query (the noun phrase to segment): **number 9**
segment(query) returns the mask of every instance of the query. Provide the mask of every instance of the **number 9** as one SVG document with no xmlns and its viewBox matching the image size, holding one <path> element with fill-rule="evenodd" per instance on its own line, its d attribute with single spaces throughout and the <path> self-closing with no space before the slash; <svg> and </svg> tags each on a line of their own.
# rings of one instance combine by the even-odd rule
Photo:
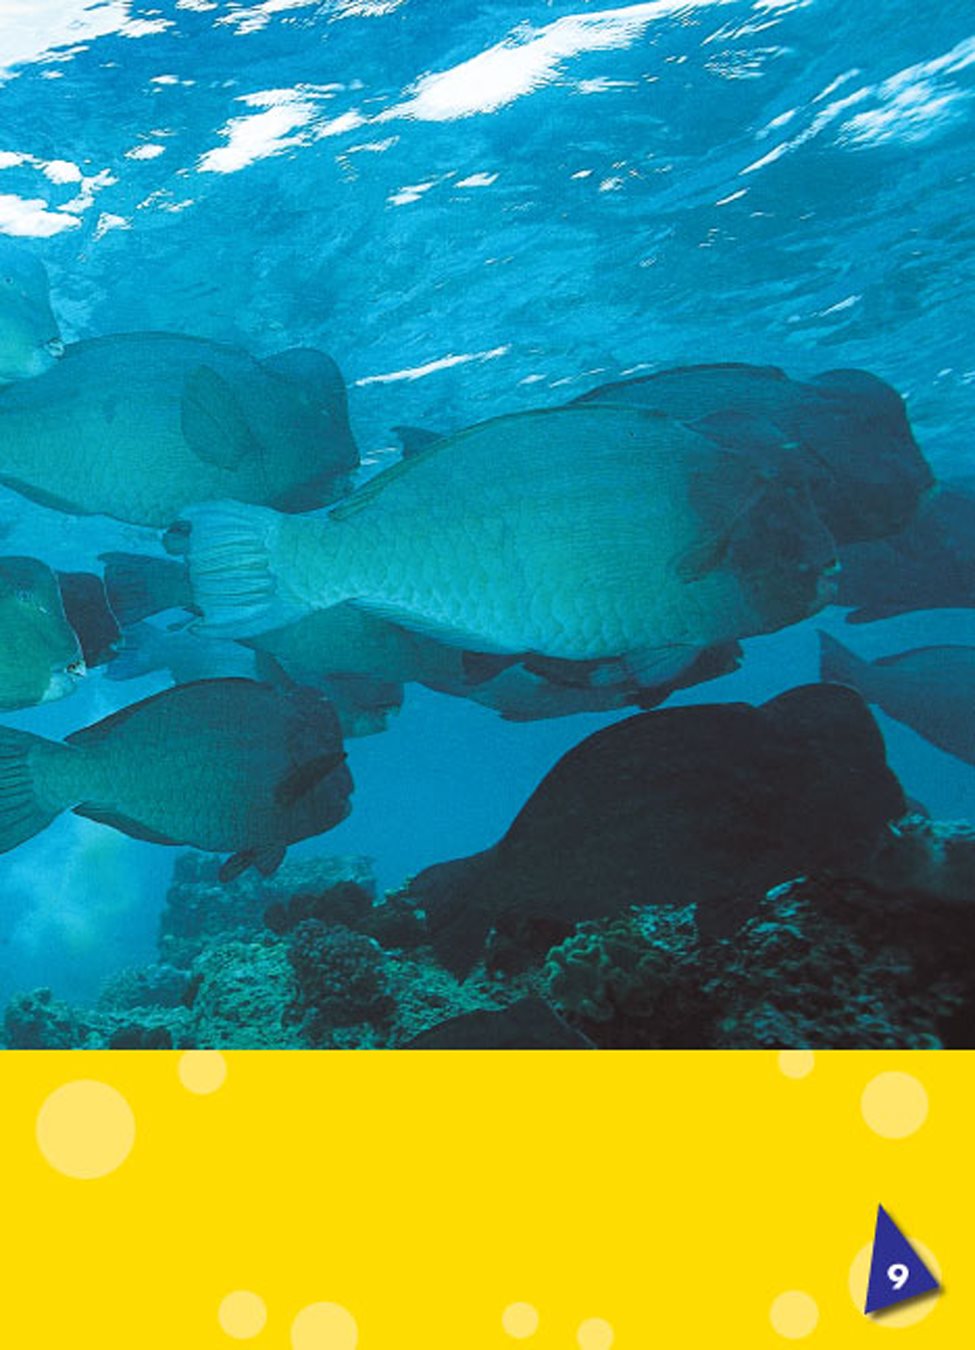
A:
<svg viewBox="0 0 975 1350">
<path fill-rule="evenodd" d="M 894 1289 L 898 1291 L 903 1288 L 909 1277 L 910 1271 L 908 1267 L 901 1263 L 896 1263 L 889 1266 L 886 1273 L 888 1278 L 892 1283 Z"/>
</svg>

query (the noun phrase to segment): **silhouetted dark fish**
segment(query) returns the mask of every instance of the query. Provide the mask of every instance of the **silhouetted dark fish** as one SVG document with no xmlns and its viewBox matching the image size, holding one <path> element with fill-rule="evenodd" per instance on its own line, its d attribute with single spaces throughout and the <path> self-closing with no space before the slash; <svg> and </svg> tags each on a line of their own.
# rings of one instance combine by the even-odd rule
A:
<svg viewBox="0 0 975 1350">
<path fill-rule="evenodd" d="M 455 1016 L 423 1032 L 404 1044 L 403 1049 L 442 1050 L 517 1049 L 533 1050 L 594 1049 L 594 1043 L 563 1020 L 539 997 L 527 997 L 497 1011 L 476 1011 Z"/>
<path fill-rule="evenodd" d="M 823 520 L 839 544 L 885 536 L 903 528 L 912 517 L 923 494 L 934 484 L 933 475 L 914 439 L 901 397 L 887 383 L 862 370 L 831 370 L 804 382 L 791 379 L 779 368 L 730 363 L 676 368 L 597 387 L 574 401 L 577 406 L 596 402 L 656 409 L 681 420 L 726 445 L 745 450 L 751 441 L 759 452 L 800 461 L 811 495 Z"/>
<path fill-rule="evenodd" d="M 826 633 L 820 632 L 822 678 L 852 687 L 867 701 L 878 706 L 893 719 L 903 723 L 936 746 L 975 766 L 975 647 L 958 645 L 935 646 L 913 650 L 871 661 L 863 660 Z"/>
<path fill-rule="evenodd" d="M 866 706 L 853 691 L 827 684 L 796 688 L 760 707 L 741 704 L 690 706 L 641 714 L 594 734 L 562 758 L 534 792 L 503 838 L 486 852 L 428 868 L 410 883 L 409 897 L 426 909 L 429 932 L 441 963 L 458 974 L 476 961 L 497 914 L 554 915 L 571 922 L 608 916 L 635 904 L 698 904 L 699 922 L 715 931 L 742 919 L 745 908 L 774 886 L 810 872 L 853 872 L 869 860 L 887 823 L 905 813 L 904 793 L 886 764 L 882 737 Z"/>
<path fill-rule="evenodd" d="M 266 685 L 245 680 L 215 679 L 170 688 L 71 735 L 62 744 L 25 732 L 0 727 L 0 851 L 10 850 L 45 828 L 61 812 L 69 809 L 137 838 L 161 844 L 185 844 L 209 851 L 232 853 L 220 876 L 230 880 L 252 864 L 267 876 L 278 867 L 290 843 L 324 832 L 347 816 L 352 785 L 334 712 L 315 695 L 293 699 Z"/>
<path fill-rule="evenodd" d="M 0 556 L 0 710 L 13 710 L 60 698 L 72 692 L 79 677 L 84 674 L 84 660 L 78 638 L 67 618 L 57 577 L 47 565 L 35 558 L 20 556 Z"/>
<path fill-rule="evenodd" d="M 337 496 L 359 457 L 348 423 L 345 385 L 335 363 L 323 353 L 295 348 L 259 362 L 240 349 L 178 334 L 132 332 L 71 344 L 53 367 L 36 377 L 0 387 L 0 481 L 31 499 L 73 514 L 102 514 L 133 523 L 165 527 L 190 503 L 227 496 L 293 511 L 318 507 Z"/>
<path fill-rule="evenodd" d="M 886 539 L 851 545 L 841 551 L 842 566 L 836 600 L 837 605 L 856 607 L 846 617 L 847 623 L 860 624 L 907 612 L 937 608 L 975 608 L 975 493 L 960 484 L 945 483 L 921 505 L 913 521 L 903 531 Z"/>
<path fill-rule="evenodd" d="M 95 574 L 59 572 L 57 575 L 66 616 L 79 639 L 86 666 L 90 669 L 104 664 L 111 659 L 121 638 L 121 630 L 108 601 L 102 579 Z"/>
</svg>

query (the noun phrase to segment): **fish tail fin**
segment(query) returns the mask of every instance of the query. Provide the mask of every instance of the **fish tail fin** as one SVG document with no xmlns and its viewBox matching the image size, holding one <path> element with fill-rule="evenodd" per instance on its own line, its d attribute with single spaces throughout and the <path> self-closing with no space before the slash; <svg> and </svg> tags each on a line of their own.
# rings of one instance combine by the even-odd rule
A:
<svg viewBox="0 0 975 1350">
<path fill-rule="evenodd" d="M 34 734 L 2 727 L 0 731 L 0 853 L 11 850 L 45 829 L 65 807 L 60 805 L 54 806 L 43 800 L 37 790 L 37 751 L 55 751 L 63 749 Z"/>
<path fill-rule="evenodd" d="M 109 604 L 119 624 L 123 627 L 137 623 L 150 616 L 168 609 L 192 607 L 192 592 L 186 566 L 176 560 L 119 552 L 110 552 L 99 556 L 104 565 L 104 583 Z"/>
<path fill-rule="evenodd" d="M 289 531 L 314 525 L 319 529 L 328 529 L 322 521 L 295 520 L 270 509 L 227 500 L 188 508 L 184 516 L 189 525 L 187 552 L 194 601 L 204 617 L 196 627 L 205 632 L 228 637 L 246 637 L 290 624 L 310 612 L 313 607 L 290 590 L 286 580 L 287 562 L 282 568 L 282 539 Z"/>
<path fill-rule="evenodd" d="M 476 885 L 481 862 L 487 855 L 482 854 L 430 867 L 413 880 L 408 893 L 425 911 L 427 933 L 440 965 L 462 980 L 483 955 L 486 941 L 495 917 L 488 897 L 479 893 L 485 889 Z"/>
<path fill-rule="evenodd" d="M 113 681 L 127 681 L 168 667 L 164 635 L 147 623 L 139 623 L 126 630 L 121 647 L 105 669 L 105 677 Z"/>
<path fill-rule="evenodd" d="M 820 652 L 820 676 L 823 681 L 845 685 L 864 694 L 865 676 L 869 670 L 869 663 L 863 660 L 837 640 L 823 630 L 819 630 Z"/>
</svg>

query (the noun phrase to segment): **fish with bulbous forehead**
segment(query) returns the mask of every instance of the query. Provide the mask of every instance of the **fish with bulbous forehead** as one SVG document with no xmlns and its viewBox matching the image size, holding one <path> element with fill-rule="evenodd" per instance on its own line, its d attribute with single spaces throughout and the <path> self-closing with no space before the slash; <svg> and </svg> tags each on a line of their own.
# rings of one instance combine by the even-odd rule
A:
<svg viewBox="0 0 975 1350">
<path fill-rule="evenodd" d="M 185 844 L 212 852 L 233 854 L 220 873 L 227 881 L 252 865 L 267 876 L 278 867 L 289 844 L 330 830 L 348 815 L 352 788 L 337 718 L 327 702 L 301 691 L 289 696 L 265 684 L 243 679 L 212 679 L 171 688 L 124 709 L 58 743 L 24 732 L 0 727 L 0 852 L 12 849 L 44 828 L 62 811 L 71 810 L 137 838 L 161 844 Z"/>
</svg>

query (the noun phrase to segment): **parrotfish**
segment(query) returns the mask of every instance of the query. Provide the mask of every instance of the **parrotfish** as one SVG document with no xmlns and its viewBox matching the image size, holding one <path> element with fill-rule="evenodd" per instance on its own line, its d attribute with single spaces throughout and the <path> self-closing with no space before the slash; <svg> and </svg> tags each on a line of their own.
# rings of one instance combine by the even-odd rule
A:
<svg viewBox="0 0 975 1350">
<path fill-rule="evenodd" d="M 231 855 L 220 875 L 226 881 L 252 866 L 268 876 L 280 865 L 289 844 L 330 830 L 348 815 L 352 782 L 345 760 L 337 718 L 327 703 L 313 695 L 288 697 L 266 684 L 237 679 L 213 679 L 170 688 L 70 735 L 62 744 L 25 732 L 0 727 L 0 851 L 10 850 L 44 829 L 60 813 L 68 809 L 139 839 L 167 845 L 180 844 Z"/>
<path fill-rule="evenodd" d="M 297 348 L 259 362 L 240 349 L 178 334 L 136 333 L 117 335 L 71 344 L 54 367 L 35 378 L 0 387 L 0 482 L 41 504 L 74 514 L 104 514 L 129 523 L 166 527 L 188 504 L 220 496 L 268 504 L 286 511 L 311 509 L 339 496 L 359 458 L 349 426 L 344 381 L 330 356 Z"/>
<path fill-rule="evenodd" d="M 50 302 L 47 275 L 42 263 L 31 252 L 0 235 L 0 385 L 40 375 L 52 366 L 64 350 Z"/>
<path fill-rule="evenodd" d="M 866 371 L 851 369 L 826 371 L 806 381 L 793 380 L 778 368 L 731 363 L 674 368 L 598 387 L 575 400 L 576 406 L 602 402 L 661 410 L 732 446 L 754 445 L 755 453 L 788 456 L 800 466 L 818 511 L 838 544 L 884 537 L 905 527 L 935 479 L 913 436 L 902 397 L 888 384 Z"/>
<path fill-rule="evenodd" d="M 77 635 L 67 618 L 57 577 L 52 570 L 39 560 L 29 557 L 0 557 L 0 709 L 13 710 L 56 699 L 71 693 L 86 668 Z"/>
<path fill-rule="evenodd" d="M 702 932 L 728 932 L 750 915 L 763 894 L 776 885 L 813 873 L 855 874 L 868 864 L 885 836 L 887 824 L 904 815 L 906 804 L 900 785 L 887 766 L 882 736 L 863 700 L 850 689 L 821 684 L 796 688 L 759 707 L 743 704 L 688 706 L 639 714 L 594 734 L 563 756 L 537 788 L 501 840 L 485 852 L 425 869 L 409 886 L 408 899 L 425 908 L 429 932 L 441 963 L 460 975 L 472 967 L 496 918 L 509 911 L 522 918 L 548 916 L 572 923 L 610 916 L 635 905 L 695 905 Z"/>
<path fill-rule="evenodd" d="M 344 603 L 450 645 L 485 654 L 527 654 L 581 661 L 623 657 L 646 683 L 670 679 L 690 665 L 705 647 L 786 626 L 820 609 L 832 595 L 835 547 L 800 482 L 784 468 L 758 464 L 665 416 L 636 409 L 592 406 L 504 416 L 451 436 L 378 475 L 323 518 L 301 520 L 228 501 L 189 509 L 188 557 L 195 600 L 204 617 L 202 630 L 247 637 Z"/>
<path fill-rule="evenodd" d="M 826 633 L 820 632 L 822 679 L 853 687 L 863 698 L 941 749 L 975 766 L 975 646 L 947 645 L 921 648 L 870 661 L 864 660 Z"/>
</svg>

